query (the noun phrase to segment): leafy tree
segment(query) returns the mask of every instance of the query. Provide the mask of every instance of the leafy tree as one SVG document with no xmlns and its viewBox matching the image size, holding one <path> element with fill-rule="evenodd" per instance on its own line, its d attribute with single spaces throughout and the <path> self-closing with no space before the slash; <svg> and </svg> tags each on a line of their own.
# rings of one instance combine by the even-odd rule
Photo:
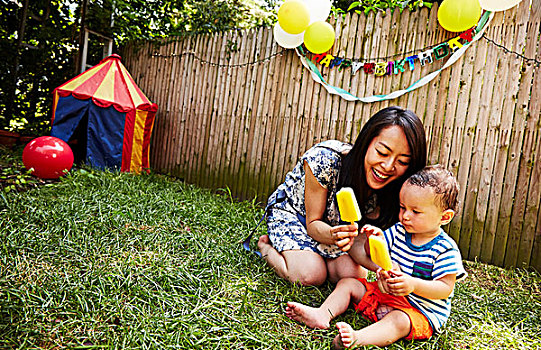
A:
<svg viewBox="0 0 541 350">
<path fill-rule="evenodd" d="M 424 7 L 431 8 L 433 3 L 443 1 L 441 0 L 362 0 L 358 1 L 352 0 L 335 0 L 335 6 L 345 11 L 353 10 L 357 12 L 363 12 L 367 14 L 372 11 L 376 12 L 379 11 L 384 11 L 388 9 L 392 10 L 397 9 L 401 10 L 408 8 L 411 10 L 415 10 Z"/>
<path fill-rule="evenodd" d="M 206 33 L 241 28 L 247 28 L 271 23 L 273 14 L 261 6 L 259 0 L 37 0 L 0 0 L 0 46 L 5 57 L 0 62 L 0 129 L 13 129 L 32 134 L 48 133 L 50 125 L 53 89 L 75 75 L 81 26 L 79 22 L 85 12 L 84 24 L 89 29 L 114 39 L 117 47 L 131 40 L 149 40 L 162 37 L 192 33 Z M 97 64 L 102 57 L 103 42 L 92 40 L 89 49 L 91 64 Z"/>
<path fill-rule="evenodd" d="M 51 88 L 61 84 L 67 76 L 73 73 L 73 53 L 76 47 L 76 34 L 73 15 L 69 7 L 63 4 L 62 0 L 31 0 L 17 1 L 1 0 L 0 13 L 0 48 L 4 56 L 0 63 L 0 128 L 6 129 L 11 128 L 25 127 L 34 130 L 42 129 L 50 118 Z"/>
</svg>

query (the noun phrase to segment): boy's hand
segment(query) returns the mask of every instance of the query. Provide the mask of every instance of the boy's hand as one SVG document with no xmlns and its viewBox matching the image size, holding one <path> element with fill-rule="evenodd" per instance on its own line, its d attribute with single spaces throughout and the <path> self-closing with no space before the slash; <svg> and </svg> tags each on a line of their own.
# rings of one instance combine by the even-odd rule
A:
<svg viewBox="0 0 541 350">
<path fill-rule="evenodd" d="M 389 278 L 385 279 L 389 292 L 389 294 L 397 296 L 404 296 L 409 294 L 414 291 L 414 282 L 415 282 L 413 277 L 404 273 L 396 266 L 390 271 L 388 273 Z"/>
<path fill-rule="evenodd" d="M 361 228 L 360 232 L 366 234 L 367 237 L 371 236 L 369 235 L 383 236 L 383 232 L 380 228 L 370 225 L 365 225 Z"/>
<path fill-rule="evenodd" d="M 369 236 L 374 235 L 383 237 L 383 231 L 379 228 L 375 226 L 369 225 L 365 225 L 361 228 L 360 232 L 361 234 L 365 234 L 366 238 L 364 246 L 365 252 L 367 256 L 370 256 L 369 237 Z"/>
<path fill-rule="evenodd" d="M 354 242 L 354 238 L 358 235 L 358 228 L 357 224 L 351 224 L 349 225 L 340 225 L 331 227 L 330 232 L 335 244 L 344 252 L 348 251 L 352 246 Z"/>
</svg>

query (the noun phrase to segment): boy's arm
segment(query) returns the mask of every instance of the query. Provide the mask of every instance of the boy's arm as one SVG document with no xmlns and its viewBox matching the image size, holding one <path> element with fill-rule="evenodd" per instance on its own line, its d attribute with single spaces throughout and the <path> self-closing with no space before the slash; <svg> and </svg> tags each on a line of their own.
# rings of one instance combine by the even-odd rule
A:
<svg viewBox="0 0 541 350">
<path fill-rule="evenodd" d="M 456 280 L 456 274 L 449 274 L 436 280 L 425 280 L 408 275 L 401 271 L 393 269 L 393 276 L 387 279 L 386 281 L 390 294 L 398 296 L 404 296 L 413 293 L 429 299 L 445 299 L 452 293 Z"/>
<path fill-rule="evenodd" d="M 358 264 L 372 271 L 376 272 L 380 267 L 374 263 L 372 261 L 368 255 L 365 249 L 365 241 L 369 238 L 364 234 L 359 234 L 355 239 L 351 247 L 348 252 L 351 258 Z"/>
</svg>

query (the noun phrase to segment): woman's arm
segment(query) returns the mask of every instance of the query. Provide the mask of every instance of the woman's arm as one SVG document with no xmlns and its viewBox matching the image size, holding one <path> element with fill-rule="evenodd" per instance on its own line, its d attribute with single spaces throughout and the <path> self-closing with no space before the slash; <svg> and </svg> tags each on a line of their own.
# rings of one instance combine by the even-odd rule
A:
<svg viewBox="0 0 541 350">
<path fill-rule="evenodd" d="M 319 242 L 325 244 L 334 244 L 335 240 L 331 234 L 331 226 L 323 221 L 323 217 L 326 207 L 328 190 L 321 186 L 313 174 L 311 169 L 305 160 L 304 162 L 305 180 L 305 197 L 306 219 L 307 232 L 310 237 Z"/>
</svg>

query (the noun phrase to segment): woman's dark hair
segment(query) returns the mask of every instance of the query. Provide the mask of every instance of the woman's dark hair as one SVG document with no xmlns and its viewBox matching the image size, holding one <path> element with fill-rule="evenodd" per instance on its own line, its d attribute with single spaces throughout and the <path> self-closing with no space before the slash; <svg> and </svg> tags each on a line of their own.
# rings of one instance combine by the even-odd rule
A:
<svg viewBox="0 0 541 350">
<path fill-rule="evenodd" d="M 352 148 L 347 155 L 343 157 L 338 182 L 338 189 L 345 187 L 352 187 L 359 202 L 363 216 L 361 224 L 369 223 L 384 229 L 390 227 L 398 220 L 399 202 L 399 191 L 404 181 L 411 175 L 423 168 L 426 164 L 427 152 L 425 132 L 421 121 L 416 114 L 411 111 L 394 106 L 385 108 L 379 111 L 369 119 L 360 132 Z M 367 219 L 363 203 L 367 203 L 372 191 L 367 182 L 364 165 L 366 153 L 373 139 L 379 135 L 382 130 L 395 125 L 401 127 L 405 134 L 410 149 L 411 155 L 408 168 L 402 177 L 390 183 L 380 190 L 374 191 L 377 195 L 377 204 L 379 208 L 379 217 L 374 220 Z"/>
</svg>

